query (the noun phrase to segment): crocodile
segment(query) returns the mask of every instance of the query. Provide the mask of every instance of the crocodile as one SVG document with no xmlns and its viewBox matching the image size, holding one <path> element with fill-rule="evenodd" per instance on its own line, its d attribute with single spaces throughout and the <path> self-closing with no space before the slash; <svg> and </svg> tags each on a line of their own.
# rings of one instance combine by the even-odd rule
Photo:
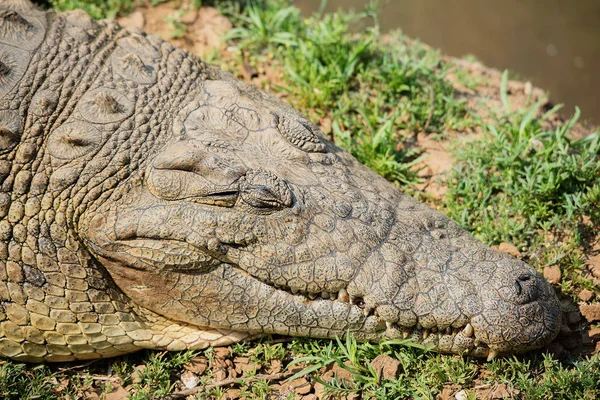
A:
<svg viewBox="0 0 600 400">
<path fill-rule="evenodd" d="M 53 362 L 111 357 L 143 349 L 182 350 L 224 345 L 272 334 L 332 339 L 350 332 L 360 342 L 407 338 L 441 352 L 491 358 L 501 354 L 519 353 L 544 346 L 558 334 L 562 318 L 557 296 L 550 284 L 525 262 L 485 246 L 445 215 L 411 198 L 331 142 L 318 126 L 279 99 L 139 29 L 125 29 L 112 20 L 95 21 L 81 10 L 63 13 L 39 10 L 27 0 L 3 0 L 0 4 L 0 356 L 27 362 Z"/>
</svg>

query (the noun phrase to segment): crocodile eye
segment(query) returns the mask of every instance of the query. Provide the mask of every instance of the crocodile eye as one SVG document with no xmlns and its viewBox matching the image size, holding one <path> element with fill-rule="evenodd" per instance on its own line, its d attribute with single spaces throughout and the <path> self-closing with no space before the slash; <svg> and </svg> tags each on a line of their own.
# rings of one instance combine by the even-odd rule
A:
<svg viewBox="0 0 600 400">
<path fill-rule="evenodd" d="M 276 194 L 272 192 L 270 188 L 263 186 L 255 186 L 245 190 L 241 192 L 241 198 L 244 202 L 253 207 L 258 208 L 275 208 L 284 206 L 281 201 Z"/>
<path fill-rule="evenodd" d="M 240 185 L 239 199 L 249 206 L 260 209 L 274 209 L 290 207 L 292 204 L 293 198 L 291 190 L 285 181 L 267 171 L 259 170 L 257 171 L 249 171 Z"/>
</svg>

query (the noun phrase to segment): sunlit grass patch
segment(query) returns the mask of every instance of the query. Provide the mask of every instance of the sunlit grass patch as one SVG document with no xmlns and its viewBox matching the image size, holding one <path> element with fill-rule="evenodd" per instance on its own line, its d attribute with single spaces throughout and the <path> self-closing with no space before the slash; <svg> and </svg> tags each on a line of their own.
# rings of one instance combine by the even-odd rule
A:
<svg viewBox="0 0 600 400">
<path fill-rule="evenodd" d="M 600 137 L 598 132 L 578 140 L 571 139 L 570 132 L 579 117 L 579 109 L 567 122 L 552 129 L 546 121 L 558 108 L 539 114 L 540 103 L 528 109 L 510 111 L 504 85 L 502 97 L 505 109 L 498 115 L 497 120 L 486 125 L 481 139 L 459 145 L 455 153 L 456 161 L 448 182 L 449 189 L 444 201 L 447 213 L 487 244 L 512 243 L 536 266 L 559 265 L 577 285 L 589 286 L 577 273 L 583 266 L 581 223 L 587 220 L 596 227 L 600 222 Z M 572 294 L 573 282 L 564 281 L 563 290 Z"/>
<path fill-rule="evenodd" d="M 56 11 L 66 11 L 78 9 L 84 10 L 86 12 L 96 19 L 107 18 L 114 18 L 121 14 L 131 12 L 133 8 L 144 3 L 140 0 L 56 0 L 38 0 L 37 3 L 49 3 Z"/>
<path fill-rule="evenodd" d="M 278 0 L 264 3 L 252 3 L 242 11 L 234 6 L 222 6 L 236 26 L 227 37 L 230 43 L 244 53 L 251 65 L 274 60 L 280 68 L 285 84 L 274 88 L 275 91 L 290 93 L 288 100 L 300 110 L 317 122 L 325 118 L 331 126 L 325 128 L 338 144 L 350 152 L 362 162 L 391 181 L 400 184 L 415 184 L 418 180 L 414 166 L 420 161 L 421 150 L 412 146 L 405 147 L 400 143 L 410 140 L 418 131 L 437 132 L 459 128 L 472 123 L 462 100 L 455 98 L 450 84 L 444 80 L 447 68 L 437 52 L 414 43 L 408 46 L 399 32 L 386 37 L 380 34 L 373 5 L 359 13 L 344 13 L 318 14 L 303 19 L 298 9 L 290 5 L 289 1 Z"/>
</svg>

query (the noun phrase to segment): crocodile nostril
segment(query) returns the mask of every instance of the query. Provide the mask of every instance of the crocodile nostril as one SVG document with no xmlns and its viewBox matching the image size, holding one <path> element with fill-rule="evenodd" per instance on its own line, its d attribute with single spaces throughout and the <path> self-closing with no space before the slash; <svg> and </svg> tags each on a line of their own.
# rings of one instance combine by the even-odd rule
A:
<svg viewBox="0 0 600 400">
<path fill-rule="evenodd" d="M 516 279 L 520 282 L 526 282 L 532 279 L 532 276 L 529 274 L 522 274 Z"/>
<path fill-rule="evenodd" d="M 535 296 L 535 282 L 532 275 L 528 273 L 525 273 L 518 276 L 516 280 L 516 290 L 518 297 L 524 292 L 528 294 L 528 297 Z"/>
</svg>

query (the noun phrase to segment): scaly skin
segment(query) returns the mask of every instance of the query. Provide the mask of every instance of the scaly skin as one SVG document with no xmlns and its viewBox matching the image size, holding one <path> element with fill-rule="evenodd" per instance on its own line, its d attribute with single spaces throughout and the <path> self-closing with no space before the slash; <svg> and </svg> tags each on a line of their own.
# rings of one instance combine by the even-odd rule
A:
<svg viewBox="0 0 600 400">
<path fill-rule="evenodd" d="M 82 12 L 57 14 L 40 12 L 23 0 L 0 2 L 0 355 L 24 361 L 60 361 L 114 356 L 144 348 L 177 350 L 225 344 L 270 333 L 331 338 L 351 331 L 359 341 L 409 337 L 443 352 L 488 356 L 537 348 L 553 339 L 560 326 L 559 304 L 552 287 L 527 264 L 480 244 L 450 219 L 407 196 L 326 139 L 319 128 L 285 104 L 157 38 L 138 31 L 126 31 L 114 22 L 95 22 Z"/>
</svg>

